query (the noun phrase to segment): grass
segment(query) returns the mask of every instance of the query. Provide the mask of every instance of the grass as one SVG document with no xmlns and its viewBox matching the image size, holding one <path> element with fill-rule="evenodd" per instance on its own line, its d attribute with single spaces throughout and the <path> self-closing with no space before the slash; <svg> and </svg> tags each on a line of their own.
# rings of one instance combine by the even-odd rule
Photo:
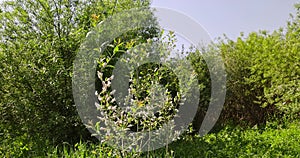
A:
<svg viewBox="0 0 300 158">
<path fill-rule="evenodd" d="M 285 127 L 279 127 L 275 128 L 270 126 L 263 129 L 254 128 L 243 130 L 240 128 L 230 128 L 228 127 L 215 134 L 209 134 L 203 137 L 184 138 L 186 140 L 179 141 L 171 145 L 170 149 L 174 151 L 176 157 L 300 157 L 300 135 L 299 122 L 294 122 Z"/>
<path fill-rule="evenodd" d="M 204 157 L 300 157 L 300 131 L 299 127 L 300 123 L 298 120 L 285 125 L 281 125 L 274 123 L 268 123 L 268 125 L 262 128 L 252 127 L 254 128 L 243 129 L 239 127 L 227 127 L 216 133 L 211 133 L 203 137 L 197 136 L 184 136 L 179 140 L 170 144 L 167 148 L 162 148 L 154 151 L 142 153 L 123 153 L 123 157 Z M 51 157 L 80 158 L 89 157 L 93 158 L 100 157 L 121 157 L 121 152 L 109 147 L 86 142 L 85 143 L 81 142 L 74 145 L 65 144 L 59 147 L 51 146 L 47 146 L 40 150 L 31 142 L 27 145 L 19 140 L 18 141 L 10 142 L 3 140 L 0 146 L 0 157 Z M 43 145 L 39 144 L 40 148 Z"/>
</svg>

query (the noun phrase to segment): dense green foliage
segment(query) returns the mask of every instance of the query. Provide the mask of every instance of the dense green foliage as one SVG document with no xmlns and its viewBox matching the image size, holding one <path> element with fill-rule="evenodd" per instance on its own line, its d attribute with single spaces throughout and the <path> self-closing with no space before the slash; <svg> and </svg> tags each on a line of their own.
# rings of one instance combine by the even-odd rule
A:
<svg viewBox="0 0 300 158">
<path fill-rule="evenodd" d="M 57 143 L 65 141 L 78 141 L 81 136 L 84 139 L 88 138 L 90 134 L 86 131 L 77 114 L 73 99 L 71 79 L 72 75 L 72 64 L 78 50 L 88 31 L 98 23 L 116 12 L 136 7 L 147 6 L 148 2 L 144 1 L 122 1 L 118 3 L 112 3 L 109 1 L 91 1 L 87 2 L 79 1 L 49 1 L 45 0 L 31 1 L 19 0 L 21 1 L 10 1 L 4 2 L 1 6 L 2 13 L 0 14 L 1 58 L 1 78 L 0 97 L 1 95 L 0 110 L 1 115 L 0 122 L 1 132 L 7 137 L 15 138 L 19 135 L 22 139 L 33 138 L 47 140 L 51 142 Z"/>
<path fill-rule="evenodd" d="M 269 119 L 286 116 L 292 118 L 299 117 L 300 109 L 300 105 L 299 101 L 300 97 L 299 85 L 300 77 L 300 54 L 299 31 L 300 31 L 299 16 L 292 18 L 285 29 L 280 29 L 270 34 L 266 31 L 254 32 L 245 37 L 243 35 L 235 41 L 227 38 L 219 40 L 219 43 L 207 48 L 204 53 L 212 54 L 216 53 L 222 56 L 225 65 L 227 76 L 227 90 L 226 101 L 219 122 L 223 124 L 230 123 L 248 125 L 263 124 Z M 194 122 L 194 128 L 199 129 L 199 123 L 204 116 L 210 100 L 210 84 L 209 70 L 200 52 L 190 53 L 189 58 L 197 73 L 201 92 L 200 102 L 197 115 Z"/>
<path fill-rule="evenodd" d="M 169 150 L 174 152 L 175 157 L 299 157 L 300 148 L 299 143 L 299 121 L 292 123 L 286 123 L 285 125 L 281 125 L 277 123 L 268 123 L 264 128 L 260 129 L 256 127 L 250 128 L 246 128 L 234 127 L 236 128 L 227 127 L 223 129 L 217 133 L 207 135 L 203 137 L 185 137 L 184 139 L 174 143 L 170 145 Z M 164 153 L 163 148 L 160 152 Z"/>
<path fill-rule="evenodd" d="M 300 52 L 299 33 L 300 29 L 299 20 L 299 11 L 297 16 L 290 21 L 285 29 L 281 29 L 270 34 L 265 31 L 250 34 L 246 37 L 240 37 L 235 41 L 230 40 L 222 41 L 218 48 L 222 55 L 225 63 L 228 77 L 227 91 L 228 95 L 225 106 L 224 114 L 227 119 L 235 119 L 236 122 L 245 121 L 252 124 L 263 123 L 270 117 L 287 115 L 291 117 L 298 117 L 300 110 L 300 105 L 299 101 L 300 97 L 300 91 L 299 87 L 300 83 Z"/>
<path fill-rule="evenodd" d="M 233 128 L 229 127 L 224 129 L 217 133 L 209 134 L 203 137 L 198 137 L 184 136 L 179 140 L 164 148 L 155 151 L 140 153 L 133 152 L 127 154 L 127 157 L 193 157 L 197 158 L 206 157 L 270 157 L 299 157 L 300 149 L 299 143 L 300 145 L 299 136 L 300 138 L 299 122 L 290 122 L 292 123 L 279 124 L 275 122 L 269 123 L 262 129 L 254 127 L 245 129 L 238 127 Z M 20 151 L 12 147 L 12 145 L 7 142 L 0 148 L 0 156 L 13 157 L 20 155 L 30 157 L 60 157 L 73 158 L 78 157 L 82 158 L 86 157 L 119 157 L 117 156 L 113 156 L 114 149 L 103 145 L 99 145 L 89 142 L 80 142 L 74 145 L 64 144 L 63 147 L 57 147 L 49 146 L 45 152 L 39 152 L 38 148 L 35 152 L 20 153 Z"/>
<path fill-rule="evenodd" d="M 227 75 L 227 93 L 225 105 L 219 122 L 226 127 L 217 133 L 212 133 L 200 138 L 185 136 L 178 141 L 165 148 L 147 153 L 128 152 L 117 150 L 104 144 L 99 145 L 94 142 L 86 142 L 92 138 L 77 114 L 72 93 L 73 62 L 81 44 L 89 31 L 106 18 L 119 12 L 132 8 L 149 6 L 149 1 L 139 1 L 125 0 L 112 2 L 108 0 L 101 1 L 93 0 L 89 2 L 65 0 L 56 1 L 44 0 L 30 1 L 18 0 L 4 2 L 0 8 L 0 156 L 11 157 L 46 156 L 82 157 L 143 156 L 155 157 L 188 155 L 196 157 L 230 157 L 235 156 L 246 157 L 253 156 L 278 157 L 283 156 L 296 157 L 300 154 L 298 122 L 300 111 L 300 44 L 299 40 L 300 28 L 300 7 L 296 4 L 297 14 L 288 23 L 286 28 L 270 33 L 264 31 L 251 33 L 247 36 L 241 36 L 235 41 L 226 38 L 204 50 L 193 50 L 189 53 L 188 58 L 196 73 L 201 95 L 197 113 L 193 123 L 194 130 L 198 130 L 208 107 L 211 93 L 211 86 L 210 73 L 201 53 L 208 53 L 221 55 L 225 64 Z M 158 126 L 170 119 L 169 114 L 173 114 L 175 110 L 171 105 L 177 106 L 175 99 L 178 95 L 178 77 L 174 76 L 174 71 L 165 66 L 151 63 L 143 65 L 134 71 L 132 85 L 138 106 L 142 107 L 146 104 L 151 93 L 150 88 L 154 80 L 161 84 L 171 98 L 166 104 L 171 110 L 162 109 L 160 120 L 151 121 L 129 117 L 134 124 L 133 130 L 141 130 L 135 126 L 153 128 Z M 142 43 L 148 43 L 155 42 L 162 37 L 157 27 L 151 27 L 132 30 L 120 36 L 109 44 L 100 58 L 97 70 L 103 73 L 96 82 L 96 92 L 102 92 L 104 85 L 102 81 L 108 82 L 118 58 L 128 50 Z M 116 105 L 106 94 L 111 94 L 112 88 L 99 96 L 108 109 Z M 173 47 L 175 37 L 171 34 L 168 40 L 169 47 Z M 231 128 L 231 125 L 247 125 L 245 132 L 243 128 Z M 271 124 L 267 122 L 275 117 L 276 122 Z M 291 119 L 295 119 L 294 123 L 283 123 Z M 139 58 L 137 53 L 131 60 L 135 60 Z M 132 122 L 123 120 L 127 126 Z M 261 125 L 258 130 L 255 125 Z M 79 144 L 79 140 L 86 141 Z"/>
</svg>

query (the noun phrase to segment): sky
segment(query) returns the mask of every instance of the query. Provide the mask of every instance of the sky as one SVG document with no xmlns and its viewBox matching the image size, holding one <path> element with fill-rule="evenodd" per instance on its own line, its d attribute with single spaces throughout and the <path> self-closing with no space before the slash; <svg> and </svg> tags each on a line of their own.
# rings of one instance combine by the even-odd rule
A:
<svg viewBox="0 0 300 158">
<path fill-rule="evenodd" d="M 286 21 L 290 19 L 290 13 L 295 14 L 294 4 L 300 1 L 300 0 L 152 0 L 152 7 L 163 7 L 175 10 L 185 14 L 193 19 L 203 26 L 204 28 L 209 34 L 213 41 L 219 37 L 223 37 L 223 33 L 224 34 L 231 39 L 236 39 L 242 31 L 246 35 L 251 32 L 256 31 L 263 30 L 267 30 L 271 32 L 280 28 L 286 26 Z"/>
<path fill-rule="evenodd" d="M 203 26 L 203 27 L 209 34 L 213 41 L 224 34 L 231 39 L 236 39 L 240 34 L 240 32 L 244 32 L 246 36 L 250 32 L 262 30 L 274 31 L 275 30 L 285 26 L 288 19 L 290 13 L 295 13 L 294 4 L 298 2 L 300 4 L 300 0 L 152 0 L 152 7 L 162 7 L 172 9 L 180 12 L 190 17 Z"/>
</svg>

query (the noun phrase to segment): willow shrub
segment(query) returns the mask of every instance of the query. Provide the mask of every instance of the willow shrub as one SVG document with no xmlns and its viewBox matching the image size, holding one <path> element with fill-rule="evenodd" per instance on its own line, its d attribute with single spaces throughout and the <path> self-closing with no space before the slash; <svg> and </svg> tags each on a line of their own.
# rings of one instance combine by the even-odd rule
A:
<svg viewBox="0 0 300 158">
<path fill-rule="evenodd" d="M 129 0 L 115 1 L 119 3 L 111 3 L 111 1 L 75 1 L 41 0 L 35 1 L 20 0 L 16 1 L 4 1 L 0 7 L 0 68 L 0 99 L 0 112 L 1 116 L 0 121 L 0 131 L 9 137 L 23 137 L 25 132 L 27 138 L 49 139 L 52 142 L 57 143 L 65 141 L 71 142 L 80 140 L 78 138 L 89 138 L 90 134 L 85 128 L 81 122 L 74 105 L 72 90 L 72 79 L 73 61 L 82 42 L 85 38 L 88 31 L 101 21 L 117 12 L 132 8 L 146 6 L 150 4 L 146 1 L 133 1 Z"/>
<path fill-rule="evenodd" d="M 288 116 L 297 116 L 300 111 L 300 106 L 299 102 L 300 96 L 300 46 L 299 35 L 300 31 L 299 16 L 299 11 L 297 17 L 288 22 L 286 29 L 281 29 L 270 34 L 265 31 L 261 31 L 258 33 L 252 33 L 247 37 L 239 37 L 236 42 L 228 39 L 219 44 L 218 48 L 221 53 L 224 60 L 228 77 L 227 88 L 227 98 L 223 114 L 223 118 L 228 119 L 232 119 L 238 121 L 244 120 L 248 123 L 253 124 L 265 122 L 269 117 L 277 114 Z"/>
</svg>

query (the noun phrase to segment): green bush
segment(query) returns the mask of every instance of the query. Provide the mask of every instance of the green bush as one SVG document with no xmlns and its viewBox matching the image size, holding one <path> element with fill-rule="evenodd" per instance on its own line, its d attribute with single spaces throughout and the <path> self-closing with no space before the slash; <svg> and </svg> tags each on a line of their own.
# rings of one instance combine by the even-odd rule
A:
<svg viewBox="0 0 300 158">
<path fill-rule="evenodd" d="M 297 16 L 290 21 L 285 29 L 280 29 L 270 34 L 267 31 L 253 32 L 246 37 L 242 34 L 236 41 L 231 40 L 226 37 L 215 44 L 208 47 L 204 50 L 193 51 L 189 54 L 189 58 L 196 72 L 197 72 L 201 96 L 197 114 L 193 122 L 193 126 L 195 130 L 199 129 L 210 101 L 211 87 L 210 73 L 207 67 L 206 62 L 203 58 L 203 53 L 214 55 L 214 53 L 221 55 L 225 66 L 227 76 L 226 95 L 226 99 L 222 113 L 218 123 L 222 124 L 231 123 L 248 125 L 263 124 L 269 119 L 279 117 L 288 117 L 292 118 L 299 117 L 300 107 L 299 99 L 300 99 L 299 83 L 300 79 L 300 71 L 299 67 L 300 61 L 300 49 L 299 34 L 300 30 L 299 9 L 296 4 Z"/>
<path fill-rule="evenodd" d="M 299 67 L 300 61 L 300 50 L 299 33 L 300 27 L 298 18 L 294 18 L 288 25 L 286 29 L 281 29 L 270 34 L 265 31 L 261 31 L 258 33 L 250 33 L 248 37 L 239 37 L 237 41 L 227 40 L 221 42 L 218 48 L 222 55 L 224 60 L 228 77 L 227 88 L 227 97 L 224 112 L 224 117 L 228 119 L 235 119 L 237 122 L 245 120 L 250 124 L 263 123 L 271 116 L 279 114 L 293 116 L 299 114 L 300 110 L 300 106 L 299 102 L 300 96 L 299 86 L 300 76 L 300 71 Z"/>
<path fill-rule="evenodd" d="M 136 1 L 126 0 L 113 2 L 109 1 L 99 1 L 95 0 L 87 2 L 79 1 L 50 1 L 46 0 L 30 1 L 22 0 L 18 1 L 5 1 L 0 8 L 0 85 L 0 132 L 6 139 L 1 139 L 1 143 L 7 144 L 9 140 L 20 154 L 26 155 L 30 149 L 37 148 L 29 141 L 40 141 L 47 140 L 56 144 L 64 141 L 76 142 L 80 139 L 91 139 L 90 134 L 85 128 L 77 114 L 72 94 L 72 79 L 73 62 L 77 52 L 88 31 L 109 16 L 127 9 L 136 7 L 149 6 L 149 1 Z M 219 52 L 224 61 L 227 74 L 227 92 L 226 101 L 220 122 L 225 123 L 232 121 L 236 123 L 256 124 L 265 123 L 269 117 L 275 115 L 279 116 L 284 115 L 290 117 L 299 115 L 300 109 L 299 101 L 300 97 L 299 83 L 300 79 L 300 48 L 299 35 L 300 31 L 299 6 L 296 6 L 297 16 L 290 21 L 285 29 L 279 30 L 271 34 L 264 31 L 257 33 L 252 33 L 247 37 L 241 37 L 234 41 L 227 39 L 207 49 L 208 52 Z M 162 37 L 158 33 L 158 28 L 150 27 L 130 31 L 111 42 L 106 49 L 99 63 L 98 70 L 103 70 L 104 80 L 111 77 L 112 71 L 118 58 L 127 50 L 142 43 L 152 42 L 148 39 Z M 142 100 L 142 104 L 145 104 L 145 98 L 149 97 L 150 78 L 154 76 L 167 89 L 172 99 L 167 103 L 172 104 L 177 96 L 178 88 L 177 79 L 169 68 L 156 64 L 146 64 L 135 71 L 133 86 L 137 100 Z M 197 113 L 193 123 L 194 130 L 198 130 L 205 115 L 210 101 L 211 87 L 210 73 L 201 53 L 197 50 L 189 53 L 188 58 L 197 74 L 198 84 L 201 96 Z M 97 79 L 96 83 L 99 93 L 102 89 L 102 81 Z M 111 67 L 104 70 L 100 67 L 105 63 Z M 159 74 L 155 74 L 155 68 L 160 69 Z M 163 114 L 167 119 L 168 110 Z M 173 36 L 168 39 L 173 41 Z M 29 143 L 24 145 L 24 141 Z"/>
<path fill-rule="evenodd" d="M 82 42 L 85 38 L 88 31 L 101 21 L 117 12 L 131 8 L 150 5 L 147 1 L 136 1 L 124 0 L 117 3 L 112 3 L 109 1 L 61 1 L 43 0 L 33 1 L 21 0 L 19 1 L 6 1 L 1 4 L 0 23 L 0 72 L 1 70 L 0 79 L 0 112 L 1 116 L 0 121 L 0 132 L 8 133 L 14 138 L 22 137 L 25 133 L 28 138 L 49 139 L 49 141 L 57 144 L 64 141 L 71 142 L 75 142 L 81 139 L 90 139 L 90 133 L 86 130 L 77 113 L 72 94 L 72 79 L 73 61 Z"/>
</svg>

